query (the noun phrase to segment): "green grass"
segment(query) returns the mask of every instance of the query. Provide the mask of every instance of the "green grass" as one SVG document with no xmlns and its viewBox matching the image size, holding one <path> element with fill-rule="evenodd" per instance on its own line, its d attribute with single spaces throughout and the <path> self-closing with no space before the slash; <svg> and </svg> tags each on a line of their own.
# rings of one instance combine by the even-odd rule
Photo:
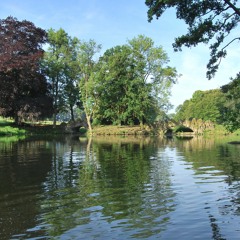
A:
<svg viewBox="0 0 240 240">
<path fill-rule="evenodd" d="M 17 128 L 18 127 L 6 126 L 0 126 L 0 136 L 13 135 L 24 135 L 26 134 L 26 130 Z"/>
<path fill-rule="evenodd" d="M 13 121 L 7 118 L 6 119 L 1 117 L 0 118 L 0 127 L 6 126 L 13 125 Z"/>
<path fill-rule="evenodd" d="M 142 128 L 139 126 L 117 126 L 112 125 L 108 126 L 97 126 L 93 128 L 92 134 L 95 135 L 147 135 L 151 133 L 150 129 L 147 127 Z"/>
<path fill-rule="evenodd" d="M 20 128 L 15 126 L 13 120 L 9 119 L 7 119 L 0 117 L 0 136 L 22 136 L 26 134 L 26 130 Z"/>
<path fill-rule="evenodd" d="M 6 118 L 4 118 L 0 117 L 0 136 L 14 136 L 33 135 L 37 135 L 41 134 L 48 135 L 53 135 L 62 133 L 63 131 L 61 127 L 59 122 L 57 122 L 57 126 L 54 130 L 52 124 L 54 123 L 51 121 L 30 122 L 24 122 L 22 126 L 16 126 L 16 124 L 14 124 L 13 120 Z"/>
</svg>

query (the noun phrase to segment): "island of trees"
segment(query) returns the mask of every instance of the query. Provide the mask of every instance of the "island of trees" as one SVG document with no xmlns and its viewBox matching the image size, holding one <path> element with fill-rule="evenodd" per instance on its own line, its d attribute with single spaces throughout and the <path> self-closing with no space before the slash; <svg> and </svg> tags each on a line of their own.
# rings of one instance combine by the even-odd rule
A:
<svg viewBox="0 0 240 240">
<path fill-rule="evenodd" d="M 70 36 L 62 29 L 57 30 L 51 29 L 47 31 L 37 27 L 32 23 L 26 20 L 20 21 L 13 17 L 9 17 L 0 21 L 0 116 L 13 118 L 15 123 L 19 125 L 26 121 L 36 121 L 51 118 L 55 128 L 58 117 L 68 113 L 72 122 L 76 121 L 76 116 L 86 120 L 90 132 L 94 126 L 105 125 L 124 125 L 155 126 L 157 122 L 164 121 L 170 118 L 166 113 L 171 107 L 169 100 L 171 88 L 177 81 L 178 75 L 176 69 L 168 65 L 169 61 L 168 56 L 161 46 L 156 46 L 151 38 L 141 35 L 129 40 L 124 44 L 108 49 L 101 55 L 101 45 L 92 40 L 86 41 Z M 239 128 L 240 121 L 239 114 L 239 89 L 240 73 L 235 78 L 231 79 L 230 83 L 218 89 L 206 91 L 196 91 L 191 99 L 186 101 L 177 108 L 176 114 L 172 117 L 178 122 L 193 118 L 207 120 L 224 125 L 231 131 Z M 215 71 L 210 67 L 211 74 Z"/>
<path fill-rule="evenodd" d="M 155 46 L 153 41 L 148 36 L 140 35 L 130 40 L 125 44 L 106 50 L 104 54 L 100 55 L 101 46 L 93 40 L 83 41 L 75 37 L 71 37 L 62 29 L 56 30 L 50 29 L 46 32 L 28 21 L 19 21 L 11 16 L 6 19 L 0 21 L 0 40 L 1 46 L 0 53 L 0 115 L 4 117 L 12 117 L 18 125 L 25 121 L 34 121 L 48 117 L 52 117 L 54 126 L 56 125 L 57 116 L 62 113 L 69 112 L 73 122 L 75 118 L 75 112 L 82 110 L 82 115 L 86 118 L 88 129 L 92 131 L 92 125 L 106 124 L 121 125 L 150 124 L 159 116 L 170 107 L 169 98 L 171 86 L 176 82 L 177 76 L 176 70 L 168 65 L 169 60 L 165 51 L 159 46 Z M 46 50 L 42 51 L 44 46 Z"/>
</svg>

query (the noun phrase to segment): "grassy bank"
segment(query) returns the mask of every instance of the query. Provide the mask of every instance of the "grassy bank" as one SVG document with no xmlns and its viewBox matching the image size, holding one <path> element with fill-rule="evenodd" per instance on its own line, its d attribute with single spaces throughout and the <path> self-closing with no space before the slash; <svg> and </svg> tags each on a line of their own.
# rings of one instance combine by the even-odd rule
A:
<svg viewBox="0 0 240 240">
<path fill-rule="evenodd" d="M 32 123 L 25 123 L 21 126 L 16 126 L 12 120 L 0 118 L 0 136 L 12 136 L 43 135 L 47 135 L 49 136 L 59 134 L 66 134 L 65 128 L 66 124 L 61 125 L 59 122 L 54 129 L 51 121 L 44 121 Z M 94 135 L 130 135 L 134 136 L 141 135 L 158 135 L 162 132 L 156 129 L 154 130 L 145 125 L 143 126 L 115 126 L 112 125 L 108 126 L 95 126 L 91 134 Z M 230 134 L 223 126 L 219 125 L 215 125 L 215 127 L 209 130 L 204 131 L 203 136 L 207 137 L 216 136 L 224 136 L 229 135 L 238 137 L 240 134 L 240 129 Z M 79 134 L 84 134 L 86 131 L 86 129 L 79 129 Z M 180 131 L 181 134 L 184 135 L 184 131 Z M 176 134 L 174 130 L 173 128 L 173 133 Z M 190 133 L 193 134 L 195 133 Z"/>
<path fill-rule="evenodd" d="M 14 126 L 13 121 L 12 121 L 8 119 L 6 119 L 0 118 L 0 136 L 15 136 L 24 135 L 26 134 L 26 130 L 22 129 L 19 128 Z"/>
<path fill-rule="evenodd" d="M 149 127 L 145 126 L 142 127 L 138 126 L 97 126 L 93 128 L 92 135 L 146 135 L 153 134 Z"/>
<path fill-rule="evenodd" d="M 12 120 L 8 119 L 0 118 L 0 136 L 14 136 L 33 135 L 41 134 L 48 135 L 60 134 L 64 132 L 63 131 L 62 127 L 58 124 L 55 129 L 54 127 L 53 129 L 52 122 L 48 121 L 47 123 L 46 121 L 35 123 L 24 123 L 20 126 L 16 126 Z"/>
<path fill-rule="evenodd" d="M 0 126 L 0 136 L 5 136 L 9 135 L 11 136 L 16 135 L 20 136 L 18 135 L 24 135 L 26 134 L 26 130 L 17 128 L 18 127 L 7 126 L 3 126 L 5 127 Z"/>
</svg>

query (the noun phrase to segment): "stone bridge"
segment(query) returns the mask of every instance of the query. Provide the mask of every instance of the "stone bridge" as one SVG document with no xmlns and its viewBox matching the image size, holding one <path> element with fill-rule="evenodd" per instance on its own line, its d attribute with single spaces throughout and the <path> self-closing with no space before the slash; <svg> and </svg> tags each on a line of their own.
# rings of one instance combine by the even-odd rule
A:
<svg viewBox="0 0 240 240">
<path fill-rule="evenodd" d="M 66 133 L 78 133 L 80 128 L 82 128 L 80 127 L 88 128 L 87 123 L 85 120 L 79 120 L 79 119 L 73 122 L 63 123 L 61 125 Z"/>
<path fill-rule="evenodd" d="M 197 119 L 193 118 L 192 120 L 186 120 L 181 122 L 169 121 L 158 122 L 157 125 L 158 130 L 159 128 L 160 133 L 167 135 L 171 135 L 178 132 L 183 132 L 191 134 L 203 134 L 204 131 L 214 129 L 215 125 L 210 121 L 204 121 L 201 119 Z"/>
<path fill-rule="evenodd" d="M 212 122 L 208 120 L 206 121 L 201 120 L 203 119 L 197 119 L 193 118 L 192 120 L 185 120 L 182 124 L 182 125 L 191 129 L 192 129 L 195 134 L 201 134 L 205 131 L 207 130 L 211 130 L 215 128 L 215 124 Z"/>
</svg>

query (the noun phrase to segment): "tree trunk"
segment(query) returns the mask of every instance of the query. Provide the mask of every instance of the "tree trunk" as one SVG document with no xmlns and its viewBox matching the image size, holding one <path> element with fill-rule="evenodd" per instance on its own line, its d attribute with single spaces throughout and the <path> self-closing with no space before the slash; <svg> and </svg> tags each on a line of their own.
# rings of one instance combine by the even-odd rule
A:
<svg viewBox="0 0 240 240">
<path fill-rule="evenodd" d="M 56 128 L 56 123 L 57 113 L 56 109 L 54 109 L 53 118 L 53 128 Z"/>
<path fill-rule="evenodd" d="M 143 123 L 143 119 L 141 117 L 140 122 L 140 128 L 142 131 L 144 124 Z"/>
<path fill-rule="evenodd" d="M 19 116 L 18 118 L 17 112 L 14 117 L 14 121 L 16 125 L 20 125 Z"/>
<path fill-rule="evenodd" d="M 92 132 L 91 119 L 90 115 L 86 114 L 86 116 L 88 127 L 90 132 Z"/>
<path fill-rule="evenodd" d="M 56 121 L 58 109 L 58 95 L 59 91 L 58 87 L 59 79 L 59 75 L 57 75 L 56 80 L 56 82 L 54 78 L 53 85 L 53 89 L 55 89 L 54 100 L 54 104 L 53 108 L 54 106 L 53 115 L 53 128 L 56 128 Z"/>
<path fill-rule="evenodd" d="M 71 121 L 75 122 L 73 121 L 75 121 L 73 109 L 73 105 L 70 104 L 70 108 L 71 116 Z"/>
</svg>

